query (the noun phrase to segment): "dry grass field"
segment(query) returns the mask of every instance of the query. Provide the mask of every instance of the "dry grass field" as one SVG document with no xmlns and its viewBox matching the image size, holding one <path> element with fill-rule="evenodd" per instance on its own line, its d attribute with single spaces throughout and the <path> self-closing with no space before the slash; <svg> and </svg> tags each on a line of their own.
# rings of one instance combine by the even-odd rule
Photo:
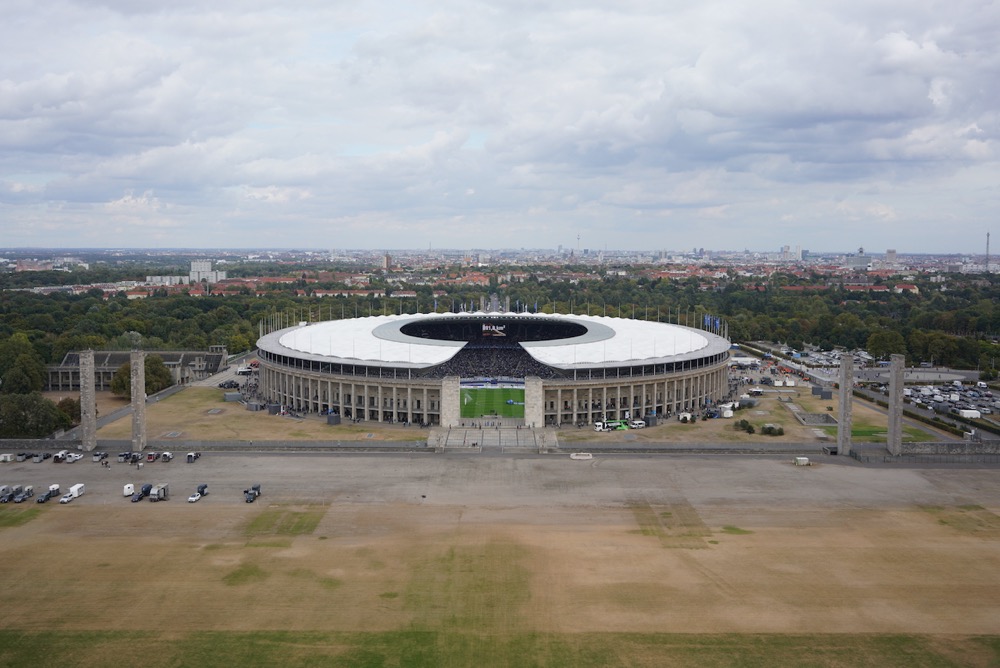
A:
<svg viewBox="0 0 1000 668">
<path fill-rule="evenodd" d="M 178 488 L 171 502 L 131 504 L 120 496 L 120 484 L 138 474 L 128 467 L 59 469 L 74 465 L 33 465 L 87 481 L 88 494 L 69 505 L 0 506 L 0 563 L 7 610 L 0 636 L 0 665 L 115 665 L 572 666 L 848 666 L 988 666 L 1000 663 L 1000 495 L 994 471 L 869 469 L 851 464 L 825 464 L 806 469 L 768 458 L 598 458 L 588 463 L 553 457 L 515 458 L 476 456 L 206 456 L 199 464 L 146 466 Z M 185 503 L 181 492 L 197 480 L 211 481 L 213 493 L 197 504 Z M 263 481 L 265 496 L 255 504 L 243 503 L 237 488 L 250 479 Z M 1 469 L 24 476 L 40 468 Z"/>
<path fill-rule="evenodd" d="M 155 440 L 170 436 L 182 439 L 252 441 L 405 441 L 426 439 L 428 431 L 417 428 L 373 423 L 328 425 L 320 415 L 298 419 L 248 411 L 238 403 L 223 401 L 223 391 L 213 388 L 191 387 L 165 400 L 147 406 L 148 437 Z M 719 419 L 685 424 L 671 418 L 652 428 L 624 432 L 598 433 L 591 428 L 562 427 L 557 438 L 564 443 L 609 442 L 636 443 L 728 443 L 811 442 L 819 440 L 814 428 L 801 425 L 786 405 L 782 404 L 772 395 L 761 400 L 757 407 L 739 412 L 737 418 L 746 419 L 755 426 L 757 433 L 753 435 L 732 429 L 735 421 Z M 856 442 L 885 440 L 887 421 L 885 413 L 862 401 L 854 401 L 854 429 Z M 836 414 L 838 401 L 821 401 L 800 387 L 793 395 L 794 401 L 804 412 Z M 132 422 L 127 417 L 98 430 L 99 439 L 130 439 Z M 935 440 L 940 437 L 929 427 L 906 425 L 906 439 L 911 440 Z M 99 411 L 103 413 L 127 403 L 108 395 L 99 398 Z M 782 437 L 762 436 L 761 427 L 769 422 L 785 430 Z M 835 429 L 827 429 L 826 436 L 835 440 Z"/>
</svg>

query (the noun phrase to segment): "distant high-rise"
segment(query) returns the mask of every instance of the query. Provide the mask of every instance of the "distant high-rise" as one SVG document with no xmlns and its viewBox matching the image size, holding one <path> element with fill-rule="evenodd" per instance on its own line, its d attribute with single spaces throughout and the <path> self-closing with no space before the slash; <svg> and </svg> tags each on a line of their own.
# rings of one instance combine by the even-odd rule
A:
<svg viewBox="0 0 1000 668">
<path fill-rule="evenodd" d="M 888 249 L 885 256 L 885 260 L 887 264 L 895 264 L 897 260 L 897 255 L 895 249 Z"/>
<path fill-rule="evenodd" d="M 383 257 L 382 262 L 382 268 L 387 271 L 391 268 L 392 264 L 392 259 L 390 254 L 386 253 Z"/>
</svg>

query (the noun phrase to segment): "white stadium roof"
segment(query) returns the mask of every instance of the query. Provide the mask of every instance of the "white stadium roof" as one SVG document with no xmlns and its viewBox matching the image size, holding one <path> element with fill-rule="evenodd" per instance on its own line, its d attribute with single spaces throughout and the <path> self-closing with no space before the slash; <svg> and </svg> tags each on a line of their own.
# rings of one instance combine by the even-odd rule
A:
<svg viewBox="0 0 1000 668">
<path fill-rule="evenodd" d="M 578 315 L 475 312 L 471 313 L 376 316 L 305 324 L 268 334 L 257 343 L 260 347 L 271 352 L 309 359 L 351 363 L 419 367 L 433 366 L 447 361 L 466 345 L 465 341 L 432 340 L 404 335 L 399 329 L 406 324 L 422 320 L 514 318 L 576 323 L 588 329 L 587 335 L 566 339 L 521 343 L 525 350 L 541 363 L 564 369 L 650 362 L 673 359 L 690 359 L 728 350 L 728 340 L 714 334 L 678 325 L 629 319 Z"/>
</svg>

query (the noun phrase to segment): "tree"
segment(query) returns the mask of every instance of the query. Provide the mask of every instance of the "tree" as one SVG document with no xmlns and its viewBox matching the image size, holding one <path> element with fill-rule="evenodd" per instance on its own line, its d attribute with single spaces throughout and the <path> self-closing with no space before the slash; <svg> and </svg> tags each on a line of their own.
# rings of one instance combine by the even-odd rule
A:
<svg viewBox="0 0 1000 668">
<path fill-rule="evenodd" d="M 0 438 L 42 438 L 60 429 L 64 429 L 70 426 L 70 419 L 52 401 L 45 398 L 37 391 L 27 394 L 8 394 L 0 395 Z"/>
<path fill-rule="evenodd" d="M 147 355 L 144 362 L 145 390 L 147 395 L 154 394 L 174 384 L 172 374 L 163 362 L 162 358 L 157 355 Z M 131 362 L 126 362 L 120 366 L 112 378 L 110 387 L 113 394 L 117 396 L 131 396 Z"/>
<path fill-rule="evenodd" d="M 875 359 L 885 359 L 892 354 L 905 354 L 907 350 L 906 342 L 902 334 L 898 331 L 894 329 L 881 329 L 872 333 L 868 338 L 866 345 L 867 350 Z"/>
<path fill-rule="evenodd" d="M 57 408 L 69 418 L 72 424 L 79 424 L 81 421 L 82 410 L 80 400 L 69 397 L 65 397 L 56 404 Z"/>
<path fill-rule="evenodd" d="M 7 394 L 25 394 L 41 391 L 44 387 L 44 366 L 37 357 L 29 353 L 21 353 L 3 375 L 0 387 L 0 392 Z"/>
</svg>

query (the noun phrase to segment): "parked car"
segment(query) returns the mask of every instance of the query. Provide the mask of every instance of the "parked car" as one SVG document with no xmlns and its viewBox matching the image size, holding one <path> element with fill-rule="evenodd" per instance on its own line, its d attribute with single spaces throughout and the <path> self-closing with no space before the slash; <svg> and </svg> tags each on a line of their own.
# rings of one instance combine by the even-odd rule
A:
<svg viewBox="0 0 1000 668">
<path fill-rule="evenodd" d="M 63 495 L 60 499 L 59 504 L 67 504 L 73 501 L 75 497 L 73 493 L 71 492 Z"/>
<path fill-rule="evenodd" d="M 202 495 L 200 493 L 196 492 L 187 498 L 189 503 L 193 503 L 197 502 L 201 499 Z"/>
<path fill-rule="evenodd" d="M 0 496 L 0 503 L 9 503 L 15 496 L 14 492 L 8 492 Z"/>
<path fill-rule="evenodd" d="M 36 499 L 36 503 L 46 503 L 49 499 L 53 498 L 58 494 L 50 491 L 46 491 Z"/>
<path fill-rule="evenodd" d="M 141 492 L 137 492 L 132 495 L 131 500 L 134 503 L 139 502 L 144 498 L 142 493 Z"/>
<path fill-rule="evenodd" d="M 83 455 L 78 453 L 70 453 L 66 455 L 65 462 L 68 463 L 72 463 L 83 459 Z"/>
</svg>

